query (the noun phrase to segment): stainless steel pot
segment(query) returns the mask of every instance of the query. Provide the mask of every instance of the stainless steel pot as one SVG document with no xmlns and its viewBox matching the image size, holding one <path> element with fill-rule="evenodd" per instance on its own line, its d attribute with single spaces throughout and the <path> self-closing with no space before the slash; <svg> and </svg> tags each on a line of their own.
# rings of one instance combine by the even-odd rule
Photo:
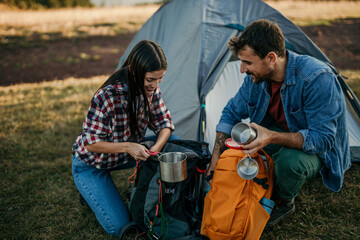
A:
<svg viewBox="0 0 360 240">
<path fill-rule="evenodd" d="M 170 183 L 179 182 L 185 180 L 187 177 L 187 167 L 186 160 L 187 162 L 187 157 L 184 153 L 178 152 L 169 152 L 167 153 L 161 154 L 158 158 L 160 165 L 161 179 L 166 182 L 172 182 Z"/>
</svg>

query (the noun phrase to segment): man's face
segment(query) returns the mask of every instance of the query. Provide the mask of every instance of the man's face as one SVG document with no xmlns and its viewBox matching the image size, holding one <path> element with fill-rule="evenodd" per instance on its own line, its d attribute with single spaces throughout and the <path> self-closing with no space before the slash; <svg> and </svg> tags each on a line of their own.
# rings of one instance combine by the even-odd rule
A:
<svg viewBox="0 0 360 240">
<path fill-rule="evenodd" d="M 270 65 L 266 56 L 263 60 L 257 55 L 255 53 L 253 49 L 245 45 L 245 49 L 239 50 L 238 55 L 238 57 L 241 61 L 240 72 L 251 76 L 252 79 L 255 84 L 258 84 L 266 80 L 270 80 L 274 71 L 273 67 Z"/>
</svg>

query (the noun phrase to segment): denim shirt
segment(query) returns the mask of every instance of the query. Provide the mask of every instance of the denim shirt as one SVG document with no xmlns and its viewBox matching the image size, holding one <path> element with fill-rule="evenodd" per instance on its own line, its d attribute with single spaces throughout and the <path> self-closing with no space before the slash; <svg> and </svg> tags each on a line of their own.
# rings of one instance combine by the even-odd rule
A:
<svg viewBox="0 0 360 240">
<path fill-rule="evenodd" d="M 280 90 L 282 102 L 288 127 L 291 132 L 298 132 L 302 134 L 304 140 L 302 148 L 302 151 L 311 154 L 315 154 L 323 161 L 323 166 L 320 171 L 324 185 L 333 191 L 339 192 L 343 183 L 344 173 L 351 165 L 348 131 L 345 116 L 346 105 L 342 90 L 335 76 L 330 68 L 325 64 L 312 57 L 298 54 L 287 51 L 288 61 L 287 59 L 286 76 Z M 253 83 L 252 79 L 249 75 L 245 77 L 244 82 L 237 93 L 227 104 L 223 110 L 221 118 L 215 130 L 230 135 L 232 127 L 243 119 L 250 118 L 250 121 L 268 128 L 271 118 L 266 115 L 270 99 L 270 87 L 268 81 L 257 84 Z"/>
</svg>

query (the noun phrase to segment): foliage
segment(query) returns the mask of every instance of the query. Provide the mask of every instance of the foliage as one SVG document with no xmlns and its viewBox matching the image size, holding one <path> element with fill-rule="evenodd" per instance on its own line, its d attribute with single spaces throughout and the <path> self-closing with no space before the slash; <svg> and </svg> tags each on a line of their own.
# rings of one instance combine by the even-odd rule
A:
<svg viewBox="0 0 360 240">
<path fill-rule="evenodd" d="M 22 9 L 39 9 L 62 8 L 81 7 L 92 7 L 93 5 L 90 0 L 0 0 L 0 4 L 2 3 L 7 5 L 16 7 Z"/>
</svg>

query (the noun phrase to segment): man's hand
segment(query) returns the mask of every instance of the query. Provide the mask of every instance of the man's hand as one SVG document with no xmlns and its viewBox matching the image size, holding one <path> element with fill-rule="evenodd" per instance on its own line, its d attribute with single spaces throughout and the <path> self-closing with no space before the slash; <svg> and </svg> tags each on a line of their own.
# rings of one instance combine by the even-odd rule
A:
<svg viewBox="0 0 360 240">
<path fill-rule="evenodd" d="M 241 145 L 242 148 L 247 151 L 251 155 L 255 154 L 258 151 L 270 144 L 275 144 L 286 147 L 296 149 L 302 149 L 304 139 L 302 135 L 298 132 L 280 132 L 272 131 L 255 123 L 248 124 L 257 131 L 257 135 L 256 139 L 252 142 L 246 145 Z"/>
<path fill-rule="evenodd" d="M 251 155 L 255 154 L 258 151 L 262 149 L 271 143 L 274 132 L 270 130 L 255 123 L 250 123 L 249 125 L 254 129 L 256 130 L 257 134 L 257 136 L 255 140 L 254 140 L 250 143 L 245 145 L 241 145 L 241 147 L 245 150 Z"/>
</svg>

